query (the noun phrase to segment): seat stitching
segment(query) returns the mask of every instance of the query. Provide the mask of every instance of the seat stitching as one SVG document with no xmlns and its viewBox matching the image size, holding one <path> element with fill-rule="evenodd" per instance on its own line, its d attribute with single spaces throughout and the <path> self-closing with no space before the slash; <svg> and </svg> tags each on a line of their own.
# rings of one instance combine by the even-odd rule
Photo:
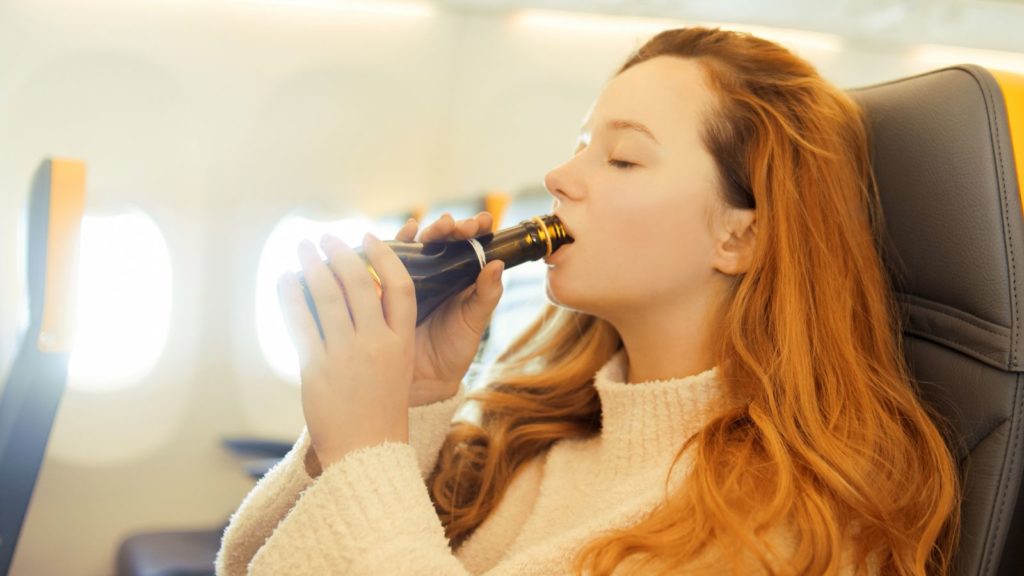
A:
<svg viewBox="0 0 1024 576">
<path fill-rule="evenodd" d="M 964 323 L 994 335 L 1004 337 L 1008 335 L 984 324 L 987 322 L 981 319 L 961 316 L 952 313 L 944 309 L 949 306 L 909 293 L 901 292 L 899 295 L 906 299 L 909 306 L 916 306 L 941 315 L 953 320 Z"/>
<path fill-rule="evenodd" d="M 1007 444 L 1007 448 L 1010 452 L 1008 459 L 1004 459 L 1004 465 L 1001 471 L 1000 475 L 1001 479 L 1008 470 L 1013 471 L 1021 440 L 1022 430 L 1020 423 L 1021 415 L 1024 414 L 1024 397 L 1021 393 L 1021 377 L 1018 373 L 1014 392 L 1015 418 L 1010 418 L 1012 442 Z M 990 523 L 988 532 L 990 536 L 993 528 L 1002 524 L 1003 517 L 1007 507 L 1006 501 L 1011 492 L 1009 482 L 1003 482 L 1000 487 L 1002 492 L 994 525 Z M 989 553 L 986 558 L 984 568 L 988 568 L 996 557 L 995 544 L 995 538 L 988 538 Z M 1014 419 L 1018 425 L 1014 428 Z"/>
</svg>

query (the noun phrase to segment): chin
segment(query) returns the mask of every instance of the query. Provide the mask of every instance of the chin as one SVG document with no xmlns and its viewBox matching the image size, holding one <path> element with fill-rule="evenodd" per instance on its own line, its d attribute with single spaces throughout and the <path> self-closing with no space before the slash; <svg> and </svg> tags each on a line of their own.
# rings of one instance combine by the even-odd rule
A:
<svg viewBox="0 0 1024 576">
<path fill-rule="evenodd" d="M 561 307 L 571 307 L 566 300 L 566 290 L 559 278 L 557 278 L 557 274 L 553 269 L 549 269 L 546 276 L 545 285 L 546 296 L 551 303 Z"/>
<path fill-rule="evenodd" d="M 554 305 L 580 312 L 591 314 L 590 307 L 586 303 L 588 299 L 593 294 L 586 294 L 577 287 L 569 286 L 564 282 L 564 278 L 560 278 L 549 269 L 546 279 L 545 287 L 548 300 Z"/>
</svg>

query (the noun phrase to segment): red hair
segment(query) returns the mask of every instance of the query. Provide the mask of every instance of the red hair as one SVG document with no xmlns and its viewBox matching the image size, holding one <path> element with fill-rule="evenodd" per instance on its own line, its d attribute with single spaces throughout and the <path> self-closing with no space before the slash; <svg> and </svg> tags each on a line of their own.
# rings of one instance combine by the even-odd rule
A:
<svg viewBox="0 0 1024 576">
<path fill-rule="evenodd" d="M 931 414 L 919 400 L 902 356 L 898 315 L 878 250 L 881 222 L 869 161 L 867 136 L 860 108 L 843 92 L 822 79 L 811 65 L 776 44 L 745 34 L 699 27 L 661 32 L 637 51 L 619 72 L 655 57 L 687 58 L 699 63 L 717 102 L 703 125 L 703 142 L 718 166 L 721 196 L 728 206 L 755 209 L 757 243 L 750 269 L 736 279 L 718 313 L 715 351 L 722 385 L 750 400 L 722 411 L 680 449 L 694 454 L 686 480 L 637 525 L 600 535 L 579 552 L 574 570 L 607 575 L 621 564 L 646 568 L 645 573 L 688 566 L 747 573 L 752 563 L 774 574 L 837 573 L 842 558 L 866 573 L 869 563 L 886 574 L 947 574 L 958 533 L 958 481 L 955 462 Z M 522 465 L 563 439 L 593 436 L 600 432 L 600 402 L 592 383 L 595 372 L 623 345 L 611 324 L 592 316 L 550 306 L 500 358 L 495 379 L 472 396 L 481 406 L 479 422 L 454 422 L 429 482 L 430 494 L 452 544 L 457 548 L 490 513 Z M 791 548 L 773 546 L 779 533 L 787 533 Z"/>
</svg>

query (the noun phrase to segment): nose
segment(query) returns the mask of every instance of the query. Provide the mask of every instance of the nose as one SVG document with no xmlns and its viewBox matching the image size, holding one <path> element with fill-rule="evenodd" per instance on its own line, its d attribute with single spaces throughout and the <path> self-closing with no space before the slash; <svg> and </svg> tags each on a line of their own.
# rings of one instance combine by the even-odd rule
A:
<svg viewBox="0 0 1024 576">
<path fill-rule="evenodd" d="M 570 176 L 570 166 L 572 159 L 556 167 L 548 172 L 545 176 L 544 181 L 544 185 L 547 190 L 555 199 L 559 203 L 564 202 L 570 199 L 578 199 L 580 194 L 580 185 Z"/>
</svg>

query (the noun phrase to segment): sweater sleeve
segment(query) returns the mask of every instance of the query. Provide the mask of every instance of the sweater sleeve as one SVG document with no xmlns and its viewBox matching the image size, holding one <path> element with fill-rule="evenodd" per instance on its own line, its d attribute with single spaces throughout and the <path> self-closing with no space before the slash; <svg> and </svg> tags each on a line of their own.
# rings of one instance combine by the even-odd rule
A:
<svg viewBox="0 0 1024 576">
<path fill-rule="evenodd" d="M 224 533 L 215 563 L 217 576 L 235 576 L 247 573 L 247 567 L 254 556 L 297 502 L 301 492 L 312 484 L 313 480 L 307 471 L 306 462 L 312 448 L 308 430 L 304 429 L 292 449 L 255 485 L 232 516 Z M 409 446 L 415 457 L 415 467 L 422 481 L 432 470 L 454 414 L 465 398 L 465 390 L 461 386 L 458 393 L 451 398 L 409 410 Z"/>
<path fill-rule="evenodd" d="M 413 576 L 470 576 L 453 554 L 418 468 L 417 455 L 413 447 L 405 443 L 385 442 L 354 451 L 326 469 L 302 495 L 295 506 L 255 556 L 249 568 L 252 576 L 290 575 L 294 576 L 348 574 L 359 575 L 398 574 Z"/>
</svg>

